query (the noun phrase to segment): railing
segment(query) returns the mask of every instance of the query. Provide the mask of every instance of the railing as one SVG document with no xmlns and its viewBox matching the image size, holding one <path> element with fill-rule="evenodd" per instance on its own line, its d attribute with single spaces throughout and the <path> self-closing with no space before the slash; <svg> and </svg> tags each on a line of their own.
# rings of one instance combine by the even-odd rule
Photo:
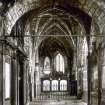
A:
<svg viewBox="0 0 105 105">
<path fill-rule="evenodd" d="M 43 92 L 41 93 L 34 98 L 37 100 L 63 100 L 61 99 L 67 100 L 71 99 L 71 98 L 68 92 Z"/>
<path fill-rule="evenodd" d="M 68 99 L 67 100 L 72 97 L 69 96 L 73 96 L 76 97 L 75 90 L 74 86 L 68 87 L 70 86 L 66 84 L 56 85 L 58 84 L 52 85 L 47 84 L 44 86 L 41 84 L 39 84 L 34 87 L 36 87 L 35 92 L 35 99 L 38 100 L 59 100 L 66 99 L 64 100 Z"/>
</svg>

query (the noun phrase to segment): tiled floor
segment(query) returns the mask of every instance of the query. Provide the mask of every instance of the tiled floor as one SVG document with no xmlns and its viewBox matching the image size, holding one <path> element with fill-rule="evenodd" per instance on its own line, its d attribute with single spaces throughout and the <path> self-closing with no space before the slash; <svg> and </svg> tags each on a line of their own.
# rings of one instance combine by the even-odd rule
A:
<svg viewBox="0 0 105 105">
<path fill-rule="evenodd" d="M 34 101 L 29 104 L 30 105 L 86 105 L 88 104 L 80 100 L 46 100 L 44 101 Z"/>
</svg>

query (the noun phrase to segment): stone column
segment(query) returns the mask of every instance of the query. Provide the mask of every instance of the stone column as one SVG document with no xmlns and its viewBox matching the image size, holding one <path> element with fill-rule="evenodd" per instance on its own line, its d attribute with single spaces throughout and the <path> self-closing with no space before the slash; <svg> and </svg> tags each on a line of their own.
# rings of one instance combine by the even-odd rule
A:
<svg viewBox="0 0 105 105">
<path fill-rule="evenodd" d="M 75 52 L 76 52 L 75 56 L 76 56 L 75 60 L 76 59 L 75 63 L 76 61 L 76 72 L 77 86 L 77 98 L 80 99 L 82 98 L 83 92 L 83 79 L 82 81 L 83 77 L 82 79 L 83 74 L 82 73 L 82 67 L 83 69 L 82 65 L 83 67 L 82 62 L 82 46 L 83 38 L 81 37 L 77 37 L 77 43 L 76 47 L 77 47 Z"/>
<path fill-rule="evenodd" d="M 18 79 L 18 105 L 22 104 L 23 105 L 24 103 L 24 55 L 22 51 L 21 53 L 18 49 L 17 53 L 18 55 L 17 54 L 18 58 L 17 60 L 18 62 L 18 67 L 17 65 L 18 71 L 17 75 Z"/>
<path fill-rule="evenodd" d="M 101 83 L 102 87 L 100 88 L 102 88 L 101 95 L 101 104 L 105 104 L 105 44 L 102 52 L 102 58 L 103 56 L 102 60 L 103 58 L 102 63 L 102 73 L 101 71 L 102 75 L 101 73 L 102 77 L 102 85 Z"/>
<path fill-rule="evenodd" d="M 0 37 L 3 36 L 5 24 L 4 21 L 5 21 L 5 17 L 0 16 Z"/>
<path fill-rule="evenodd" d="M 4 97 L 4 88 L 5 90 L 4 85 L 4 79 L 2 78 L 4 78 L 3 74 L 4 75 L 3 70 L 4 66 L 3 68 L 4 61 L 3 52 L 4 54 L 3 50 L 4 48 L 4 44 L 2 40 L 4 38 L 2 38 L 4 34 L 5 24 L 4 25 L 5 17 L 1 16 L 0 17 L 0 105 L 4 105 L 5 100 Z"/>
<path fill-rule="evenodd" d="M 32 99 L 34 99 L 34 67 L 32 65 L 31 72 L 31 79 L 32 91 Z M 33 62 L 34 62 L 34 61 L 33 60 Z M 34 64 L 33 63 L 33 65 L 34 65 Z"/>
<path fill-rule="evenodd" d="M 87 72 L 88 78 L 87 76 L 88 80 L 88 105 L 91 105 L 91 73 L 92 75 L 91 70 L 91 57 L 92 49 L 92 45 L 91 41 L 90 36 L 87 37 L 88 51 L 88 61 Z M 92 38 L 92 37 L 91 36 L 91 38 Z"/>
<path fill-rule="evenodd" d="M 102 90 L 102 68 L 103 64 L 102 66 L 103 60 L 104 55 L 102 55 L 103 48 L 102 50 L 101 46 L 99 46 L 98 57 L 98 105 L 102 104 L 101 103 L 101 100 L 102 96 L 101 98 Z"/>
<path fill-rule="evenodd" d="M 77 98 L 80 99 L 82 98 L 83 92 L 83 73 L 81 65 L 79 68 L 78 66 L 77 79 Z"/>
<path fill-rule="evenodd" d="M 17 80 L 18 82 L 17 73 L 17 61 L 16 57 L 17 59 L 16 55 L 16 51 L 13 51 L 13 53 L 11 61 L 11 66 L 12 76 L 11 83 L 12 81 L 11 92 L 12 90 L 11 95 L 11 105 L 17 105 Z"/>
<path fill-rule="evenodd" d="M 39 63 L 39 57 L 38 50 L 37 48 L 36 54 L 35 58 L 36 57 L 35 63 L 35 67 L 36 71 L 35 69 L 36 73 L 36 97 L 37 99 L 40 94 L 41 89 L 39 88 L 41 88 L 40 85 L 40 76 Z"/>
<path fill-rule="evenodd" d="M 28 95 L 29 91 L 28 93 L 28 83 L 27 85 L 28 77 L 27 72 L 29 71 L 29 67 L 28 63 L 30 63 L 26 60 L 28 59 L 24 59 L 24 83 L 23 81 L 24 85 L 24 104 L 26 105 L 29 101 L 28 97 L 29 99 Z"/>
<path fill-rule="evenodd" d="M 77 60 L 76 51 L 74 51 L 73 64 L 73 68 L 72 72 L 73 70 L 73 75 L 75 75 L 75 80 L 77 80 Z"/>
<path fill-rule="evenodd" d="M 2 49 L 3 46 L 1 42 L 0 44 L 0 105 L 4 105 L 3 102 L 3 47 Z"/>
<path fill-rule="evenodd" d="M 35 51 L 36 48 L 31 47 L 33 48 L 29 51 L 31 51 L 30 64 L 30 70 L 31 82 L 32 96 L 32 101 L 35 97 L 35 56 L 36 52 L 35 54 L 36 50 Z"/>
</svg>

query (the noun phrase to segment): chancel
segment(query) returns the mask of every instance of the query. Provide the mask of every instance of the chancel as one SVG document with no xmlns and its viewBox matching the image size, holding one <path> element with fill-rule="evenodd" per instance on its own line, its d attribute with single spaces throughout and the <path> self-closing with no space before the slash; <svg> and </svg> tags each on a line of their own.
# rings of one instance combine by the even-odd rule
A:
<svg viewBox="0 0 105 105">
<path fill-rule="evenodd" d="M 105 105 L 105 1 L 103 0 L 0 0 L 0 105 Z"/>
</svg>

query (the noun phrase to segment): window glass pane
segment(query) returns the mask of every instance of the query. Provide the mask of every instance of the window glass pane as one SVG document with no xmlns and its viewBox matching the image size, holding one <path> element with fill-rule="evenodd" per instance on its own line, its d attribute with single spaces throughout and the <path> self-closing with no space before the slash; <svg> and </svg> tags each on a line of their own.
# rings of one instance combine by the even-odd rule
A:
<svg viewBox="0 0 105 105">
<path fill-rule="evenodd" d="M 10 75 L 11 77 L 10 72 L 10 64 L 9 63 L 5 63 L 5 98 L 10 98 L 10 84 L 11 78 Z"/>
<path fill-rule="evenodd" d="M 48 80 L 44 80 L 43 83 L 43 91 L 50 91 L 50 81 Z"/>
<path fill-rule="evenodd" d="M 50 58 L 48 57 L 46 57 L 44 61 L 44 72 L 45 74 L 49 74 L 51 69 L 50 64 Z"/>
<path fill-rule="evenodd" d="M 51 85 L 52 91 L 58 91 L 58 80 L 52 80 L 52 87 Z"/>
<path fill-rule="evenodd" d="M 60 91 L 66 91 L 67 89 L 67 80 L 61 80 L 60 83 Z"/>
<path fill-rule="evenodd" d="M 60 53 L 56 55 L 55 62 L 56 71 L 59 72 L 63 72 L 64 74 L 64 58 L 63 57 Z"/>
<path fill-rule="evenodd" d="M 59 55 L 57 55 L 56 58 L 56 71 L 59 72 Z"/>
</svg>

